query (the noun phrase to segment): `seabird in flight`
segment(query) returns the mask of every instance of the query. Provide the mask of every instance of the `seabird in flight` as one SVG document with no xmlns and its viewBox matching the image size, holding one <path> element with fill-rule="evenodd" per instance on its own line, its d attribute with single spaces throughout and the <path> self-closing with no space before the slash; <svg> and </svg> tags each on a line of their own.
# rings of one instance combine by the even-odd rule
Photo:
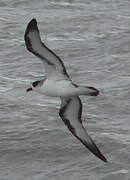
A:
<svg viewBox="0 0 130 180">
<path fill-rule="evenodd" d="M 107 162 L 107 160 L 104 156 L 100 151 L 92 139 L 88 134 L 86 130 L 83 126 L 82 119 L 82 104 L 79 95 L 83 95 L 96 96 L 99 94 L 99 90 L 93 87 L 85 86 L 79 86 L 73 83 L 69 76 L 61 59 L 41 41 L 36 19 L 32 19 L 29 23 L 26 30 L 24 38 L 25 38 L 25 43 L 28 50 L 35 55 L 43 62 L 45 69 L 45 75 L 46 75 L 44 79 L 36 81 L 32 83 L 30 88 L 27 89 L 27 92 L 34 90 L 42 94 L 53 97 L 60 97 L 61 101 L 61 107 L 59 111 L 59 114 L 64 123 L 68 128 L 73 135 L 87 148 L 96 156 L 100 159 L 105 162 Z"/>
</svg>

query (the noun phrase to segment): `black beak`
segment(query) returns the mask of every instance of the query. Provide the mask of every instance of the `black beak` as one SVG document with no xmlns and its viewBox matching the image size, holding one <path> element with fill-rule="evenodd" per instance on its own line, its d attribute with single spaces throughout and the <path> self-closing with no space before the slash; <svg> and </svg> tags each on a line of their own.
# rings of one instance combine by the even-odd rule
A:
<svg viewBox="0 0 130 180">
<path fill-rule="evenodd" d="M 27 89 L 26 92 L 32 91 L 32 88 L 31 87 Z"/>
</svg>

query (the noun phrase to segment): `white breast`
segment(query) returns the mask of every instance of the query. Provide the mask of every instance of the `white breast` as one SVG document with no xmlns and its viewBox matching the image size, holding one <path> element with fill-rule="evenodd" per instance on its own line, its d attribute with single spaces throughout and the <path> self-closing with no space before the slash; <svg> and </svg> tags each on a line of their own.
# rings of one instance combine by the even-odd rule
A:
<svg viewBox="0 0 130 180">
<path fill-rule="evenodd" d="M 57 97 L 65 97 L 69 95 L 70 95 L 71 92 L 73 92 L 75 88 L 71 82 L 72 81 L 64 80 L 56 81 L 52 80 L 52 81 L 50 80 L 46 80 L 41 88 L 36 88 L 36 92 L 37 90 L 38 92 L 48 96 Z"/>
</svg>

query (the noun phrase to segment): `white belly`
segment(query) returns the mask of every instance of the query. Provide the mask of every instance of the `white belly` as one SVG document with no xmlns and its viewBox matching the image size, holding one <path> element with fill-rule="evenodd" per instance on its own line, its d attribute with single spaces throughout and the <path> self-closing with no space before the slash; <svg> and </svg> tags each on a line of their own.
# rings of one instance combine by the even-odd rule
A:
<svg viewBox="0 0 130 180">
<path fill-rule="evenodd" d="M 74 92 L 75 88 L 71 82 L 72 81 L 64 80 L 56 81 L 46 80 L 41 88 L 36 88 L 36 92 L 37 90 L 38 92 L 48 96 L 59 97 L 64 97 L 72 95 Z"/>
</svg>

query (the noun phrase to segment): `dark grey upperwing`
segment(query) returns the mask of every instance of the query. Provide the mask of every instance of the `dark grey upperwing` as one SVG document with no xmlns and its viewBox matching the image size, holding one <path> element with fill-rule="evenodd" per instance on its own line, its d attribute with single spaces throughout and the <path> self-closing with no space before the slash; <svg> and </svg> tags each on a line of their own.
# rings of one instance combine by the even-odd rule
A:
<svg viewBox="0 0 130 180">
<path fill-rule="evenodd" d="M 71 132 L 77 139 L 81 141 L 83 145 L 87 148 L 96 156 L 100 159 L 105 162 L 107 162 L 107 160 L 100 151 L 90 136 L 89 136 L 87 132 L 83 126 L 81 118 L 82 112 L 82 104 L 80 98 L 77 96 L 73 97 L 67 98 L 61 98 L 61 108 L 59 112 L 59 114 L 65 124 Z"/>
<path fill-rule="evenodd" d="M 39 30 L 38 28 L 36 19 L 32 19 L 29 23 L 26 29 L 25 35 L 24 37 L 26 46 L 28 50 L 41 59 L 42 62 L 44 63 L 45 67 L 46 76 L 52 77 L 56 77 L 55 76 L 59 79 L 64 79 L 68 78 L 69 80 L 69 76 L 66 71 L 65 67 L 61 59 L 51 50 L 47 47 L 45 45 L 41 40 Z"/>
</svg>

